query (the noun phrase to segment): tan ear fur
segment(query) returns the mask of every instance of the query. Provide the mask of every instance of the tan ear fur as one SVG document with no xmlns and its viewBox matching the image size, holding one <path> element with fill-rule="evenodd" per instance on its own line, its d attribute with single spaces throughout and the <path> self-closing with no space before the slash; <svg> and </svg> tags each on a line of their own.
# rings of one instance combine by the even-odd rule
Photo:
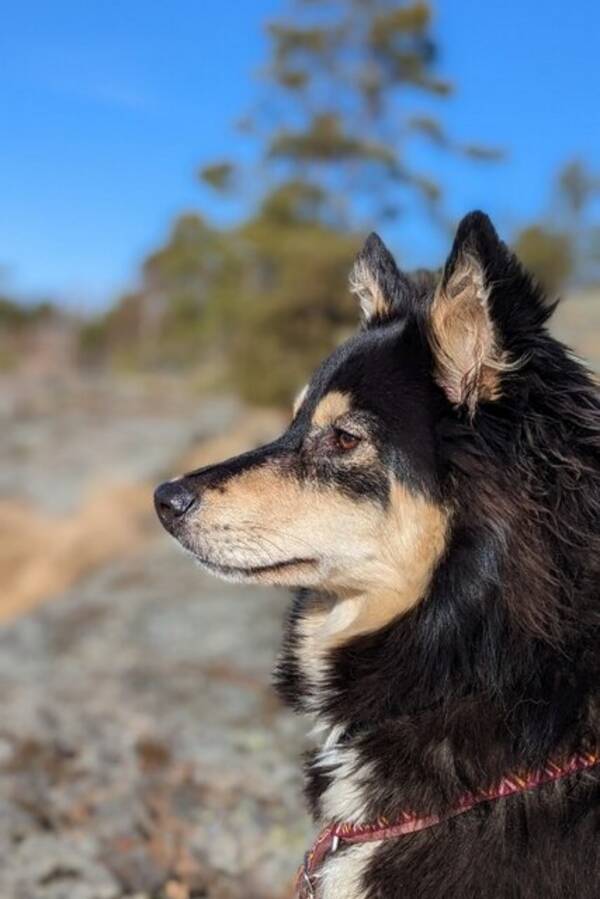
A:
<svg viewBox="0 0 600 899">
<path fill-rule="evenodd" d="M 472 416 L 479 402 L 496 400 L 501 394 L 501 371 L 507 367 L 505 353 L 500 349 L 489 310 L 488 302 L 490 290 L 486 284 L 484 271 L 478 258 L 465 252 L 458 260 L 449 277 L 443 278 L 434 298 L 431 314 L 432 347 L 436 363 L 436 379 L 452 403 L 456 405 L 465 405 Z"/>
<path fill-rule="evenodd" d="M 359 256 L 355 262 L 349 278 L 350 291 L 358 297 L 364 320 L 367 322 L 376 317 L 385 317 L 389 312 L 391 303 L 385 295 L 376 274 L 368 260 Z"/>
<path fill-rule="evenodd" d="M 357 257 L 350 275 L 350 290 L 359 297 L 364 322 L 367 326 L 373 322 L 383 322 L 393 314 L 394 304 L 401 305 L 405 296 L 409 291 L 410 285 L 406 278 L 398 269 L 393 256 L 377 234 L 371 232 Z"/>
</svg>

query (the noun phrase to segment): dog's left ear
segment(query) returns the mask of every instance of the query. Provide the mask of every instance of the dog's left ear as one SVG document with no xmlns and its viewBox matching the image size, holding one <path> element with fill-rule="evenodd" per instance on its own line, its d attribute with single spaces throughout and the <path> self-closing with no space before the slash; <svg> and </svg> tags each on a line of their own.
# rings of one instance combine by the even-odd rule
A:
<svg viewBox="0 0 600 899">
<path fill-rule="evenodd" d="M 465 406 L 472 416 L 480 403 L 497 399 L 501 392 L 501 371 L 507 367 L 507 356 L 494 323 L 490 303 L 491 287 L 488 279 L 490 270 L 497 271 L 504 255 L 510 261 L 508 250 L 498 237 L 488 217 L 479 211 L 466 216 L 459 225 L 456 236 L 431 308 L 430 333 L 435 362 L 435 377 L 451 402 L 457 406 Z"/>
<path fill-rule="evenodd" d="M 410 281 L 398 268 L 391 253 L 381 239 L 376 233 L 371 233 L 357 257 L 350 275 L 350 289 L 359 299 L 364 322 L 367 326 L 380 323 L 391 317 L 394 312 L 400 312 L 410 295 Z"/>
</svg>

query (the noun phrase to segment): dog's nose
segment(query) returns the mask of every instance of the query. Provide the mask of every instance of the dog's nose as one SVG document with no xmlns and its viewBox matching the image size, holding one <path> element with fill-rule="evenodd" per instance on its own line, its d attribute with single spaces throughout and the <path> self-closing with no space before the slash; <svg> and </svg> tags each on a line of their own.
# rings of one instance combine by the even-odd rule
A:
<svg viewBox="0 0 600 899">
<path fill-rule="evenodd" d="M 188 511 L 195 501 L 195 494 L 181 481 L 172 481 L 163 483 L 155 490 L 154 497 L 155 507 L 158 515 L 162 522 L 167 526 L 176 519 L 181 517 Z"/>
</svg>

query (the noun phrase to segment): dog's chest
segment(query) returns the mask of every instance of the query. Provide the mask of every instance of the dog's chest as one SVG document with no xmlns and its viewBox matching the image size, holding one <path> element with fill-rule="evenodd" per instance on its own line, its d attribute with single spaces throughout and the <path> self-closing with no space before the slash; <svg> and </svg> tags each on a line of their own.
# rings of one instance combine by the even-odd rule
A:
<svg viewBox="0 0 600 899">
<path fill-rule="evenodd" d="M 325 614 L 321 618 L 316 614 L 298 617 L 294 622 L 292 636 L 287 645 L 288 655 L 282 660 L 300 675 L 295 684 L 296 698 L 315 723 L 311 736 L 317 744 L 307 771 L 307 792 L 318 827 L 322 828 L 333 822 L 356 824 L 366 823 L 372 810 L 368 807 L 372 803 L 375 772 L 373 763 L 347 741 L 346 736 L 350 730 L 351 722 L 332 724 L 323 708 L 332 698 L 330 681 L 331 667 L 321 631 Z M 364 899 L 367 895 L 368 871 L 380 842 L 371 842 L 341 847 L 328 855 L 319 867 L 314 879 L 314 899 Z"/>
<path fill-rule="evenodd" d="M 350 824 L 361 824 L 367 820 L 367 808 L 369 795 L 372 791 L 372 764 L 361 757 L 355 748 L 344 744 L 341 728 L 334 728 L 327 734 L 320 748 L 315 754 L 308 772 L 309 782 L 312 776 L 322 787 L 315 794 L 314 812 L 319 824 L 323 827 L 334 821 Z M 366 874 L 379 843 L 362 843 L 364 844 L 340 847 L 327 856 L 316 874 L 314 886 L 316 899 L 362 899 L 365 895 Z"/>
<path fill-rule="evenodd" d="M 360 845 L 350 846 L 341 851 L 331 854 L 323 864 L 315 880 L 315 899 L 366 899 L 366 887 L 367 873 L 380 843 L 365 843 Z"/>
</svg>

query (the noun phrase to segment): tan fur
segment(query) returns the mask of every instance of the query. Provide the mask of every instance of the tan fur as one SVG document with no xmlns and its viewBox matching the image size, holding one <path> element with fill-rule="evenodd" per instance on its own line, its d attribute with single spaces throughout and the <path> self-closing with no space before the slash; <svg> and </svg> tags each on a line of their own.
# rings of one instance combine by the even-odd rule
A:
<svg viewBox="0 0 600 899">
<path fill-rule="evenodd" d="M 399 614 L 407 611 L 422 597 L 429 583 L 434 567 L 444 550 L 448 519 L 446 510 L 420 496 L 413 495 L 402 485 L 396 483 L 392 486 L 390 507 L 378 538 L 373 547 L 374 553 L 371 584 L 363 583 L 361 592 L 340 600 L 338 612 L 329 614 L 327 642 L 333 646 L 359 635 L 379 629 Z"/>
<path fill-rule="evenodd" d="M 292 559 L 315 560 L 304 567 L 302 580 L 297 580 L 297 571 L 284 569 L 254 576 L 262 582 L 320 587 L 335 593 L 342 607 L 332 610 L 329 623 L 332 633 L 342 632 L 348 637 L 377 628 L 418 601 L 425 589 L 433 567 L 443 548 L 447 516 L 444 509 L 396 483 L 392 485 L 390 507 L 385 511 L 378 503 L 348 497 L 331 487 L 301 483 L 286 473 L 284 465 L 272 463 L 247 470 L 229 480 L 223 488 L 206 491 L 198 514 L 188 522 L 188 533 L 199 556 L 222 566 L 249 567 L 277 564 Z"/>
<path fill-rule="evenodd" d="M 390 301 L 384 294 L 373 271 L 365 260 L 359 257 L 355 263 L 349 279 L 350 290 L 358 297 L 364 318 L 367 321 L 376 316 L 384 317 L 390 312 Z"/>
<path fill-rule="evenodd" d="M 393 481 L 390 490 L 390 503 L 386 509 L 373 502 L 347 497 L 332 488 L 299 483 L 276 464 L 267 464 L 232 477 L 222 490 L 206 490 L 198 517 L 189 523 L 189 536 L 198 555 L 220 566 L 253 567 L 295 559 L 309 559 L 313 561 L 262 573 L 241 574 L 239 579 L 274 584 L 312 586 L 324 592 L 313 599 L 297 629 L 300 637 L 298 652 L 302 668 L 316 698 L 323 687 L 327 656 L 332 649 L 357 636 L 376 630 L 412 607 L 425 593 L 435 566 L 444 549 L 448 518 L 447 509 Z"/>
<path fill-rule="evenodd" d="M 325 427 L 332 424 L 338 419 L 349 412 L 351 408 L 351 401 L 349 395 L 338 391 L 331 391 L 324 396 L 318 404 L 313 414 L 312 421 L 313 425 L 317 427 Z"/>
<path fill-rule="evenodd" d="M 415 497 L 399 484 L 392 487 L 392 502 L 380 525 L 380 535 L 371 540 L 370 549 L 375 555 L 363 563 L 365 568 L 359 583 L 354 588 L 335 583 L 327 585 L 334 592 L 334 596 L 317 598 L 305 608 L 305 616 L 298 624 L 299 643 L 297 651 L 304 675 L 312 688 L 308 699 L 309 707 L 312 696 L 318 697 L 326 681 L 327 657 L 332 650 L 355 637 L 380 629 L 416 604 L 425 593 L 435 566 L 444 550 L 448 521 L 448 511 L 420 497 Z"/>
<path fill-rule="evenodd" d="M 484 273 L 478 260 L 466 254 L 458 263 L 456 269 L 444 287 L 439 288 L 434 299 L 431 317 L 433 350 L 436 358 L 436 377 L 451 402 L 457 405 L 465 404 L 472 414 L 478 402 L 496 400 L 501 394 L 500 372 L 507 367 L 505 354 L 499 348 L 488 308 L 489 287 L 485 283 Z"/>
</svg>

